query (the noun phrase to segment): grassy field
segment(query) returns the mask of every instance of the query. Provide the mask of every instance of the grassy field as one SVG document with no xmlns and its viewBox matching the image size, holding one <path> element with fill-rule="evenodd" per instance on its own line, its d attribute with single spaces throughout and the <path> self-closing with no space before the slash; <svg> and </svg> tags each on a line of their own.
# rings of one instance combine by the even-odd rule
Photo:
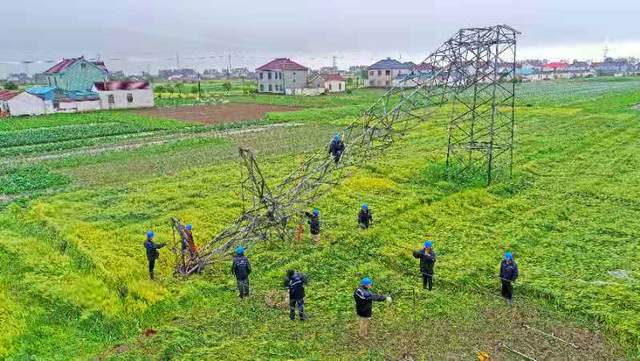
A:
<svg viewBox="0 0 640 361">
<path fill-rule="evenodd" d="M 435 116 L 364 167 L 346 170 L 347 177 L 314 205 L 321 209 L 324 230 L 320 247 L 307 239 L 298 243 L 273 240 L 252 245 L 247 252 L 254 268 L 252 297 L 244 303 L 237 299 L 227 254 L 202 274 L 186 280 L 172 277 L 173 256 L 166 248 L 161 251 L 158 281 L 148 281 L 143 245 L 145 230 L 154 229 L 160 242 L 173 242 L 168 218 L 174 215 L 193 224 L 197 243 L 204 243 L 236 218 L 241 210 L 237 146 L 254 147 L 267 178 L 273 181 L 297 167 L 306 152 L 325 146 L 335 130 L 350 122 L 381 93 L 364 89 L 345 95 L 303 98 L 231 95 L 223 101 L 303 106 L 301 111 L 268 114 L 265 119 L 226 129 L 144 118 L 125 111 L 19 119 L 0 123 L 0 201 L 4 200 L 0 215 L 0 286 L 0 357 L 12 359 L 249 359 L 475 359 L 478 352 L 486 351 L 496 360 L 519 359 L 512 349 L 538 359 L 640 359 L 640 316 L 638 230 L 640 226 L 640 111 L 632 107 L 640 102 L 640 78 L 548 82 L 519 85 L 516 161 L 513 180 L 486 187 L 467 181 L 449 182 L 443 177 L 447 124 L 445 116 Z M 393 304 L 375 304 L 371 337 L 358 340 L 351 294 L 364 274 L 374 278 L 376 290 L 394 296 Z M 307 323 L 289 322 L 281 282 L 287 268 L 296 268 L 310 275 L 306 302 L 310 319 Z M 511 309 L 499 298 L 498 265 L 504 249 L 513 250 L 522 275 L 515 287 L 516 303 Z M 430 237 L 439 256 L 433 293 L 420 290 L 418 267 L 410 252 Z M 368 201 L 377 222 L 367 233 L 357 230 L 355 218 L 360 203 Z M 553 334 L 578 348 L 543 334 Z"/>
</svg>

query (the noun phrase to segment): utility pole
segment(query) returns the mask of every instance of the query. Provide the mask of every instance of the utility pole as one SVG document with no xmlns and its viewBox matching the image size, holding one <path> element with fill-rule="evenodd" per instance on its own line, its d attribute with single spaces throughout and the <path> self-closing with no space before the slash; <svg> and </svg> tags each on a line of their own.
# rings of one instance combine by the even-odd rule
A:
<svg viewBox="0 0 640 361">
<path fill-rule="evenodd" d="M 608 45 L 605 44 L 604 51 L 603 50 L 604 56 L 603 61 L 605 61 L 605 63 L 608 57 L 609 50 Z"/>
<path fill-rule="evenodd" d="M 337 57 L 334 55 L 332 58 L 332 66 L 336 71 L 337 69 Z"/>
<path fill-rule="evenodd" d="M 231 59 L 231 54 L 228 54 L 228 62 L 227 75 L 227 79 L 230 79 L 231 75 L 231 66 L 232 68 Z"/>
<path fill-rule="evenodd" d="M 176 69 L 180 69 L 180 62 L 179 53 L 176 53 Z"/>
</svg>

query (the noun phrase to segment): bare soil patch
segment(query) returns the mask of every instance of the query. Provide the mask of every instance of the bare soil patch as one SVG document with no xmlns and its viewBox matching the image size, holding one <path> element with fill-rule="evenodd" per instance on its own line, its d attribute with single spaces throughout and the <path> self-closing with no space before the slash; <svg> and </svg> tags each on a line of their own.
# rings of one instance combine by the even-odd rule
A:
<svg viewBox="0 0 640 361">
<path fill-rule="evenodd" d="M 258 104 L 249 104 L 231 103 L 229 104 L 205 105 L 170 107 L 162 107 L 137 110 L 136 114 L 152 117 L 167 119 L 174 119 L 205 124 L 217 124 L 237 122 L 251 120 L 262 119 L 267 112 L 273 112 L 294 111 L 302 109 L 298 107 Z"/>
</svg>

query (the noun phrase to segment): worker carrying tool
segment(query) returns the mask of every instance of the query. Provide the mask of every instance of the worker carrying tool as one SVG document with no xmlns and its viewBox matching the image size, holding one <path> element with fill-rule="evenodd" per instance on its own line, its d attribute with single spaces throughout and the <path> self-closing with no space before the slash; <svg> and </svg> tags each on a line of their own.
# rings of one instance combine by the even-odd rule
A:
<svg viewBox="0 0 640 361">
<path fill-rule="evenodd" d="M 414 258 L 420 259 L 420 271 L 422 275 L 423 283 L 423 288 L 431 291 L 433 284 L 434 267 L 436 260 L 436 255 L 433 249 L 433 245 L 432 241 L 428 240 L 424 244 L 422 250 L 413 251 Z"/>
<path fill-rule="evenodd" d="M 373 218 L 371 212 L 367 203 L 364 203 L 361 207 L 360 211 L 358 215 L 358 223 L 361 229 L 368 229 L 373 221 Z"/>
<path fill-rule="evenodd" d="M 144 244 L 148 261 L 148 266 L 149 276 L 152 281 L 154 278 L 154 274 L 155 262 L 159 256 L 159 249 L 164 247 L 166 243 L 155 244 L 154 239 L 155 234 L 153 231 L 149 230 L 146 235 L 146 240 Z"/>
<path fill-rule="evenodd" d="M 251 272 L 251 267 L 248 258 L 244 255 L 245 251 L 244 247 L 238 246 L 235 250 L 235 255 L 232 262 L 232 272 L 236 278 L 239 295 L 241 299 L 249 296 L 249 276 Z"/>
<path fill-rule="evenodd" d="M 333 157 L 336 164 L 338 164 L 343 153 L 345 148 L 345 145 L 339 133 L 336 133 L 329 147 L 329 152 Z"/>
<path fill-rule="evenodd" d="M 193 226 L 190 224 L 185 225 L 184 234 L 182 237 L 182 249 L 183 253 L 187 251 L 188 251 L 191 257 L 193 257 L 197 255 L 197 248 L 194 241 L 192 231 Z"/>
<path fill-rule="evenodd" d="M 513 258 L 513 254 L 507 250 L 504 255 L 503 259 L 500 266 L 500 276 L 502 287 L 501 293 L 509 305 L 513 304 L 512 303 L 513 295 L 513 282 L 515 282 L 518 276 L 518 268 Z"/>
<path fill-rule="evenodd" d="M 314 208 L 312 212 L 313 213 L 305 212 L 305 216 L 309 218 L 308 223 L 310 227 L 310 232 L 313 240 L 316 244 L 320 244 L 320 219 L 319 221 L 320 212 L 318 208 Z"/>
<path fill-rule="evenodd" d="M 368 336 L 369 324 L 372 314 L 372 307 L 373 301 L 383 301 L 392 302 L 392 297 L 375 294 L 370 291 L 373 285 L 372 279 L 366 277 L 362 279 L 359 287 L 355 291 L 353 296 L 355 300 L 356 312 L 359 318 L 359 333 L 360 337 L 364 337 Z"/>
<path fill-rule="evenodd" d="M 299 314 L 299 320 L 303 321 L 307 319 L 304 313 L 304 305 L 305 289 L 304 287 L 307 282 L 307 276 L 292 269 L 288 269 L 286 277 L 284 281 L 284 287 L 289 290 L 289 302 L 290 318 L 293 322 L 295 319 L 295 310 L 297 306 Z"/>
</svg>

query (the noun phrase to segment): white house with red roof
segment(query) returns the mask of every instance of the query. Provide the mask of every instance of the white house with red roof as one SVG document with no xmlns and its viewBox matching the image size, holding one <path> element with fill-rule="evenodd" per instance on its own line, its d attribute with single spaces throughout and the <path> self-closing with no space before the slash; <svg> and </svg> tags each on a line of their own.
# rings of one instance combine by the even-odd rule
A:
<svg viewBox="0 0 640 361">
<path fill-rule="evenodd" d="M 294 94 L 296 89 L 304 89 L 307 85 L 309 68 L 295 62 L 288 58 L 277 58 L 268 63 L 256 68 L 256 73 L 258 88 L 258 92 L 263 93 Z"/>
<path fill-rule="evenodd" d="M 104 82 L 95 82 L 92 90 L 97 93 L 100 99 L 100 108 L 104 110 L 109 109 L 144 108 L 154 106 L 154 94 L 151 85 L 146 81 L 106 81 Z"/>
<path fill-rule="evenodd" d="M 5 115 L 17 116 L 28 115 L 40 115 L 53 112 L 51 102 L 47 102 L 41 98 L 25 91 L 6 91 L 0 90 L 0 114 Z"/>
<path fill-rule="evenodd" d="M 318 74 L 309 78 L 309 87 L 317 89 L 324 89 L 325 92 L 333 93 L 336 92 L 342 92 L 346 91 L 346 79 L 339 74 Z"/>
</svg>

